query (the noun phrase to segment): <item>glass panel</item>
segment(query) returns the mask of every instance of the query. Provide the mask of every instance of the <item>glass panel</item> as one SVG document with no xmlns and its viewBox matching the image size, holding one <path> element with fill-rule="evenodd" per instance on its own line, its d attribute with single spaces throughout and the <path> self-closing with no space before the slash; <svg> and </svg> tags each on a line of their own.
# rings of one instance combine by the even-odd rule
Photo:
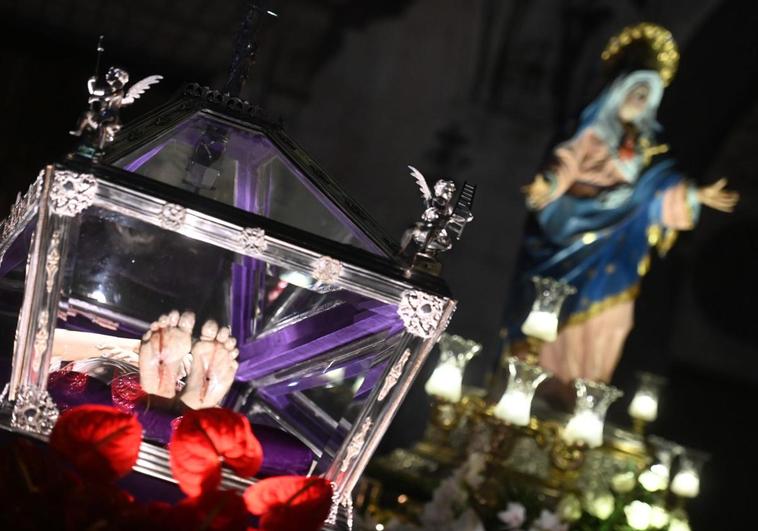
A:
<svg viewBox="0 0 758 531">
<path fill-rule="evenodd" d="M 13 354 L 14 340 L 17 323 L 23 299 L 27 257 L 30 248 L 31 238 L 36 222 L 36 216 L 7 248 L 0 262 L 0 382 L 8 382 L 10 378 Z"/>
<path fill-rule="evenodd" d="M 210 407 L 219 404 L 247 413 L 265 450 L 264 474 L 303 473 L 326 468 L 381 374 L 404 329 L 394 306 L 316 282 L 309 276 L 290 271 L 99 208 L 89 208 L 81 217 L 81 223 L 72 231 L 70 256 L 65 266 L 65 288 L 54 344 L 49 390 L 61 409 L 82 403 L 109 403 L 140 416 L 146 439 L 163 445 L 170 437 L 173 420 L 189 407 Z M 236 345 L 201 336 L 209 333 L 204 323 L 209 319 L 230 326 Z M 195 324 L 184 319 L 151 324 L 173 310 L 195 313 Z M 149 329 L 152 336 L 147 342 L 152 352 L 139 341 Z"/>
<path fill-rule="evenodd" d="M 332 240 L 353 245 L 377 254 L 382 254 L 366 235 L 361 232 L 343 213 L 314 187 L 309 180 L 271 141 L 264 133 L 222 121 L 201 111 L 155 140 L 116 162 L 115 165 L 136 173 L 269 218 Z"/>
</svg>

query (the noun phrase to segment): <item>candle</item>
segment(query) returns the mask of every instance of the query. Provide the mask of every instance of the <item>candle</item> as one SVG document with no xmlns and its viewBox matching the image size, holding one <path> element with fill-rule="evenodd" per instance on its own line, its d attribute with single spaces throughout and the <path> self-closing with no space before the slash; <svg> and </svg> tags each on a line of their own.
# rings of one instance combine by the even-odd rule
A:
<svg viewBox="0 0 758 531">
<path fill-rule="evenodd" d="M 675 475 L 671 485 L 671 491 L 675 494 L 682 497 L 692 498 L 696 497 L 699 493 L 700 482 L 699 477 L 693 470 L 682 470 Z"/>
<path fill-rule="evenodd" d="M 582 411 L 571 418 L 563 431 L 563 439 L 570 444 L 578 442 L 584 442 L 591 448 L 595 448 L 601 446 L 603 442 L 603 421 L 595 414 L 590 411 Z"/>
<path fill-rule="evenodd" d="M 648 422 L 652 422 L 657 418 L 658 404 L 657 399 L 648 393 L 638 392 L 634 397 L 629 407 L 628 411 L 631 417 Z"/>
<path fill-rule="evenodd" d="M 530 412 L 532 397 L 519 390 L 513 390 L 507 389 L 494 409 L 494 415 L 499 418 L 511 424 L 519 426 L 525 426 L 529 424 L 530 418 Z"/>
<path fill-rule="evenodd" d="M 525 335 L 539 339 L 548 342 L 556 341 L 558 328 L 558 318 L 556 314 L 551 312 L 539 310 L 532 310 L 520 329 Z"/>
<path fill-rule="evenodd" d="M 650 469 L 643 471 L 638 478 L 639 483 L 643 486 L 644 489 L 650 492 L 654 492 L 666 489 L 668 487 L 669 477 L 669 470 L 664 464 L 654 464 Z"/>
<path fill-rule="evenodd" d="M 425 390 L 430 395 L 434 395 L 452 402 L 459 402 L 462 392 L 462 370 L 456 365 L 455 360 L 450 360 L 437 366 L 432 375 L 425 384 Z"/>
</svg>

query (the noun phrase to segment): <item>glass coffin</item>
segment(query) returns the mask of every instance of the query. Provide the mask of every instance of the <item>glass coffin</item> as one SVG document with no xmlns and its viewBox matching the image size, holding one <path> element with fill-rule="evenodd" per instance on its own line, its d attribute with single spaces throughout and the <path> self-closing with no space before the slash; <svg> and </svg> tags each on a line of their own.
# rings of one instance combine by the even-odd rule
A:
<svg viewBox="0 0 758 531">
<path fill-rule="evenodd" d="M 246 414 L 264 447 L 265 462 L 261 474 L 322 474 L 334 482 L 339 496 L 348 496 L 431 348 L 448 321 L 455 304 L 439 279 L 409 270 L 394 258 L 396 250 L 367 217 L 282 131 L 242 103 L 192 85 L 181 97 L 123 131 L 100 162 L 74 156 L 59 165 L 47 167 L 2 226 L 2 284 L 5 315 L 18 315 L 15 349 L 5 400 L 12 427 L 45 436 L 60 411 L 81 403 L 110 404 L 137 415 L 146 430 L 138 470 L 170 480 L 165 447 L 175 419 L 189 408 L 223 406 Z M 239 485 L 241 480 L 228 473 L 226 482 Z"/>
</svg>

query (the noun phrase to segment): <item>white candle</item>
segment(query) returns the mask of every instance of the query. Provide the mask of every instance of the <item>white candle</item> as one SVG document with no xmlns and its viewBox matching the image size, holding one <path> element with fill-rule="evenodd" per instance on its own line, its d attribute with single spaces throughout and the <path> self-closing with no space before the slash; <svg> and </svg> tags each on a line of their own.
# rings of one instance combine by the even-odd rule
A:
<svg viewBox="0 0 758 531">
<path fill-rule="evenodd" d="M 459 402 L 462 392 L 462 370 L 456 365 L 454 361 L 450 361 L 437 366 L 432 375 L 427 381 L 425 385 L 426 392 L 430 395 L 434 395 L 452 402 Z"/>
<path fill-rule="evenodd" d="M 639 477 L 638 480 L 645 490 L 650 492 L 654 492 L 666 489 L 668 487 L 669 477 L 669 470 L 665 465 L 659 464 L 655 464 L 649 469 L 642 472 Z"/>
<path fill-rule="evenodd" d="M 493 413 L 497 417 L 511 424 L 519 426 L 525 426 L 529 424 L 530 418 L 530 411 L 532 398 L 519 390 L 512 390 L 507 389 L 496 406 Z"/>
<path fill-rule="evenodd" d="M 584 411 L 573 416 L 567 424 L 563 432 L 563 439 L 570 444 L 578 442 L 584 442 L 591 448 L 595 448 L 601 446 L 603 442 L 603 421 L 596 415 L 589 411 Z"/>
<path fill-rule="evenodd" d="M 657 418 L 658 402 L 656 398 L 647 393 L 642 392 L 638 392 L 634 397 L 629 407 L 628 411 L 631 417 L 648 422 L 652 422 Z"/>
<path fill-rule="evenodd" d="M 671 483 L 671 491 L 675 494 L 682 497 L 693 498 L 699 494 L 700 481 L 698 476 L 693 470 L 684 470 L 677 473 L 674 477 Z"/>
<path fill-rule="evenodd" d="M 520 330 L 526 335 L 548 342 L 556 341 L 558 328 L 558 318 L 556 314 L 544 311 L 531 311 Z"/>
</svg>

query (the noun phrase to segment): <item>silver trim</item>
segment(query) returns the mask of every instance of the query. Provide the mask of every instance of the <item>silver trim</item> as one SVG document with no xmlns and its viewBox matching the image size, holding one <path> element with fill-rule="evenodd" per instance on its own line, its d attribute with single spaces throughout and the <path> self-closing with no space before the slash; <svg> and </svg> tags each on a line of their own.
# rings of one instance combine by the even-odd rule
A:
<svg viewBox="0 0 758 531">
<path fill-rule="evenodd" d="M 442 321 L 442 317 L 445 306 L 446 300 L 426 293 L 418 290 L 407 290 L 402 293 L 401 300 L 397 311 L 404 324 L 407 331 L 413 335 L 422 338 L 427 338 L 432 337 Z"/>
<path fill-rule="evenodd" d="M 410 349 L 406 349 L 401 356 L 393 365 L 386 377 L 378 394 L 378 401 L 383 401 L 395 385 L 402 373 L 404 367 L 410 357 L 411 353 Z"/>
<path fill-rule="evenodd" d="M 74 217 L 92 204 L 97 190 L 97 182 L 92 174 L 82 174 L 67 170 L 55 169 L 49 198 L 51 213 L 66 217 Z"/>
</svg>

